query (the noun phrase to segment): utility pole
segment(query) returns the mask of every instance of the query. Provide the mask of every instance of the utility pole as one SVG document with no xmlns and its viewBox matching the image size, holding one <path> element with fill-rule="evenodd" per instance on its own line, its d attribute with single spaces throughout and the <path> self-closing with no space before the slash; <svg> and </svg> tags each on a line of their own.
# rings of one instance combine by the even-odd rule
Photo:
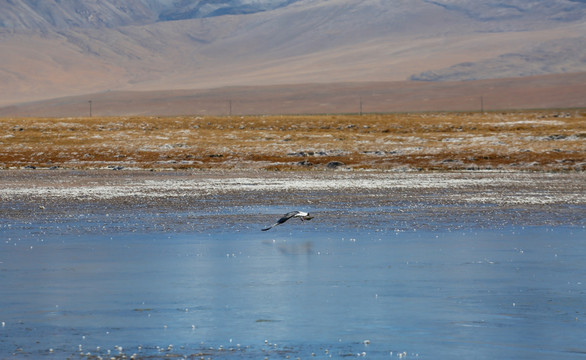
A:
<svg viewBox="0 0 586 360">
<path fill-rule="evenodd" d="M 230 98 L 229 103 L 229 116 L 232 116 L 232 101 Z"/>
<path fill-rule="evenodd" d="M 483 115 L 484 111 L 484 105 L 483 96 L 480 97 L 481 107 L 481 112 Z"/>
<path fill-rule="evenodd" d="M 92 117 L 92 100 L 90 100 L 88 101 L 89 105 L 89 117 Z"/>
<path fill-rule="evenodd" d="M 362 97 L 360 97 L 360 116 L 362 116 L 363 112 L 363 108 Z"/>
</svg>

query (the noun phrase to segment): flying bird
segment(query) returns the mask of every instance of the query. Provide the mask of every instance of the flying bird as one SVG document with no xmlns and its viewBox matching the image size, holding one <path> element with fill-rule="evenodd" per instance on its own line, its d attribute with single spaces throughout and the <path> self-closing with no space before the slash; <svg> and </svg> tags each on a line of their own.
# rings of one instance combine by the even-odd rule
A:
<svg viewBox="0 0 586 360">
<path fill-rule="evenodd" d="M 287 213 L 280 218 L 276 223 L 272 225 L 262 229 L 262 231 L 266 231 L 276 226 L 284 223 L 288 220 L 292 218 L 298 218 L 303 221 L 306 220 L 310 220 L 314 217 L 311 217 L 308 213 L 300 211 L 293 211 Z"/>
</svg>

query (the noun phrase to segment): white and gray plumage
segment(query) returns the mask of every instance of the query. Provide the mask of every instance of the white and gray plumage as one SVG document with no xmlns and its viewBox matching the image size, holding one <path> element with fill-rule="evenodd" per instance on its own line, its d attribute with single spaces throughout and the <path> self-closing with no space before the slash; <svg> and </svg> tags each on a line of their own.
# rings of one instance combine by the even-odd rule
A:
<svg viewBox="0 0 586 360">
<path fill-rule="evenodd" d="M 276 223 L 272 225 L 262 229 L 262 231 L 266 231 L 278 225 L 282 224 L 288 220 L 292 218 L 298 218 L 303 221 L 304 220 L 310 220 L 314 217 L 311 217 L 308 213 L 300 211 L 293 211 L 287 213 L 280 218 Z"/>
</svg>

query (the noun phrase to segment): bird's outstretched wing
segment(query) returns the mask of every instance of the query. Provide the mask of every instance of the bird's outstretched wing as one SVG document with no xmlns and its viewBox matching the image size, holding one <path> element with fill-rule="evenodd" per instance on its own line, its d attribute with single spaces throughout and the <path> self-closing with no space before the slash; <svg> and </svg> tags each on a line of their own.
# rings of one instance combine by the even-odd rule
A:
<svg viewBox="0 0 586 360">
<path fill-rule="evenodd" d="M 262 231 L 266 231 L 271 229 L 272 228 L 285 222 L 296 215 L 300 213 L 299 211 L 291 211 L 293 212 L 289 212 L 284 215 L 274 224 L 265 228 L 261 229 Z"/>
</svg>

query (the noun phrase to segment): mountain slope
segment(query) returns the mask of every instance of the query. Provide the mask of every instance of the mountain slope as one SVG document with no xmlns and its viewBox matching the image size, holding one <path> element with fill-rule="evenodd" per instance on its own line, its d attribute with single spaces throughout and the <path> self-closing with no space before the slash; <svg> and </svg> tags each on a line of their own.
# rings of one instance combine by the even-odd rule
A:
<svg viewBox="0 0 586 360">
<path fill-rule="evenodd" d="M 299 0 L 147 0 L 104 0 L 100 1 L 56 0 L 14 0 L 0 2 L 0 28 L 13 29 L 44 30 L 74 28 L 93 28 L 112 27 L 151 23 L 158 21 L 168 21 L 230 15 L 248 14 L 271 10 L 286 6 Z"/>
<path fill-rule="evenodd" d="M 234 15 L 251 14 L 259 12 L 273 10 L 293 3 L 299 0 L 265 0 L 261 1 L 257 0 L 202 0 L 198 1 L 186 0 L 180 0 L 175 3 L 175 6 L 168 6 L 160 13 L 158 19 L 162 21 L 182 20 L 189 19 L 230 15 Z"/>
<path fill-rule="evenodd" d="M 465 80 L 586 71 L 584 50 L 586 2 L 582 1 L 554 0 L 546 2 L 535 0 L 488 0 L 480 3 L 470 0 L 232 0 L 211 1 L 159 0 L 98 0 L 79 2 L 72 0 L 15 0 L 0 3 L 0 105 L 10 103 L 109 90 L 147 90 L 317 82 L 417 80 Z"/>
<path fill-rule="evenodd" d="M 586 37 L 577 37 L 573 38 L 561 38 L 553 40 L 545 40 L 541 43 L 526 49 L 500 55 L 496 57 L 474 62 L 461 63 L 442 69 L 428 71 L 410 76 L 410 80 L 431 81 L 442 81 L 475 80 L 494 78 L 502 78 L 539 75 L 546 74 L 560 74 L 564 73 L 582 71 L 586 62 Z"/>
<path fill-rule="evenodd" d="M 46 31 L 69 28 L 93 28 L 122 26 L 132 24 L 152 22 L 157 18 L 157 6 L 152 2 L 150 7 L 145 0 L 109 0 L 105 1 L 49 0 L 38 1 L 30 0 L 0 1 L 0 28 L 15 30 L 41 30 Z"/>
</svg>

